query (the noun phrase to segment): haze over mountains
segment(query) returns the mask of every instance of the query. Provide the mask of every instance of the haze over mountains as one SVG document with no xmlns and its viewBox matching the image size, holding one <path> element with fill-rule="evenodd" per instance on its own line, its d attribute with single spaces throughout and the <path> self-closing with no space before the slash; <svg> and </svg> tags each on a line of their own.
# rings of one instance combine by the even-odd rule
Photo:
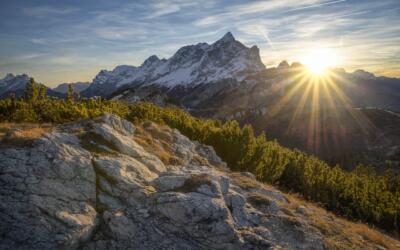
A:
<svg viewBox="0 0 400 250">
<path fill-rule="evenodd" d="M 399 116 L 396 112 L 400 112 L 400 78 L 378 77 L 371 73 L 361 70 L 349 73 L 341 69 L 330 69 L 330 84 L 315 84 L 303 73 L 307 70 L 299 63 L 288 64 L 285 60 L 275 68 L 266 68 L 261 60 L 257 46 L 246 47 L 229 32 L 212 44 L 202 43 L 181 47 L 170 59 L 159 59 L 156 55 L 151 56 L 139 66 L 120 65 L 110 71 L 102 69 L 89 85 L 85 83 L 74 83 L 75 91 L 86 97 L 100 96 L 129 102 L 150 101 L 162 105 L 174 104 L 186 109 L 195 115 L 225 120 L 234 119 L 243 124 L 251 123 L 257 133 L 266 132 L 269 138 L 274 138 L 286 146 L 298 148 L 317 155 L 332 162 L 352 166 L 358 162 L 380 164 L 386 163 L 389 159 L 397 164 L 400 153 L 400 131 L 396 128 L 400 123 Z M 8 75 L 0 82 L 0 97 L 4 97 L 13 92 L 22 93 L 28 79 L 27 75 L 18 76 Z M 56 88 L 49 90 L 49 95 L 65 94 L 68 85 L 62 84 Z M 319 118 L 310 120 L 311 115 Z"/>
</svg>

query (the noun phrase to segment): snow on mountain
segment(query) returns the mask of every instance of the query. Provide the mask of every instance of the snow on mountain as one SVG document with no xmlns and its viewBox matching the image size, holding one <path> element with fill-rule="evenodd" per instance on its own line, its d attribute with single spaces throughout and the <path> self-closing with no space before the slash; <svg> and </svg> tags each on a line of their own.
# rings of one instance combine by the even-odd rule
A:
<svg viewBox="0 0 400 250">
<path fill-rule="evenodd" d="M 96 76 L 91 86 L 82 94 L 88 96 L 99 95 L 108 96 L 123 86 L 138 86 L 157 85 L 163 87 L 172 88 L 179 85 L 190 86 L 196 86 L 203 83 L 212 83 L 217 82 L 223 79 L 234 79 L 239 82 L 243 81 L 249 74 L 257 73 L 265 69 L 264 65 L 261 61 L 259 54 L 259 49 L 255 46 L 249 48 L 244 45 L 235 39 L 229 31 L 221 39 L 210 45 L 206 43 L 202 43 L 182 47 L 169 59 L 160 59 L 154 55 L 150 57 L 139 67 L 124 65 L 118 66 L 112 71 L 103 70 Z"/>
<path fill-rule="evenodd" d="M 75 92 L 81 92 L 89 87 L 90 82 L 77 82 L 75 83 L 63 83 L 58 85 L 57 87 L 53 88 L 53 92 L 54 91 L 65 94 L 66 92 L 67 94 L 68 88 L 71 84 Z"/>
<path fill-rule="evenodd" d="M 15 76 L 12 74 L 7 74 L 4 78 L 0 80 L 0 98 L 8 96 L 11 93 L 19 92 L 24 90 L 26 85 L 29 80 L 29 76 L 25 74 Z"/>
<path fill-rule="evenodd" d="M 21 97 L 24 93 L 26 86 L 29 81 L 30 77 L 26 74 L 16 75 L 11 74 L 7 74 L 3 79 L 0 79 L 0 99 L 6 98 L 12 94 L 15 94 L 16 97 Z M 48 96 L 61 97 L 65 96 L 62 93 L 53 91 L 53 90 L 47 87 L 46 86 L 47 90 L 46 92 Z"/>
</svg>

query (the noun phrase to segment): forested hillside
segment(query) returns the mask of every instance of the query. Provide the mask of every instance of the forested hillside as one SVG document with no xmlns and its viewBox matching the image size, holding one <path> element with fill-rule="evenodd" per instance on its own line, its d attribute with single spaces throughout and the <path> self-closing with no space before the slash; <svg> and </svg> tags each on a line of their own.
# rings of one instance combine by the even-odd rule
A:
<svg viewBox="0 0 400 250">
<path fill-rule="evenodd" d="M 145 103 L 130 105 L 118 102 L 101 99 L 83 99 L 69 90 L 66 100 L 47 97 L 45 92 L 31 79 L 28 85 L 23 98 L 10 97 L 0 101 L 0 122 L 39 122 L 64 123 L 80 119 L 95 117 L 107 112 L 116 114 L 135 123 L 149 120 L 175 128 L 191 139 L 213 146 L 218 155 L 225 161 L 232 170 L 249 171 L 255 174 L 258 179 L 278 186 L 285 190 L 301 194 L 304 198 L 317 202 L 328 209 L 349 218 L 374 224 L 398 236 L 400 220 L 398 216 L 400 212 L 400 177 L 389 171 L 380 176 L 371 168 L 359 166 L 352 172 L 345 171 L 339 166 L 330 166 L 326 163 L 316 158 L 296 150 L 292 150 L 282 147 L 275 141 L 268 141 L 268 135 L 255 136 L 251 126 L 240 127 L 238 123 L 234 121 L 223 123 L 213 120 L 207 120 L 196 118 L 177 108 L 161 108 L 151 104 Z"/>
</svg>

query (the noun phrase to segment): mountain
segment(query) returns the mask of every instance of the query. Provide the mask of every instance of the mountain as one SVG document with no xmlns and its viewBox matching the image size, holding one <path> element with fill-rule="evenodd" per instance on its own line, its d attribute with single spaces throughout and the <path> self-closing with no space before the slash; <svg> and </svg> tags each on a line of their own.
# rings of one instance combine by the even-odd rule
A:
<svg viewBox="0 0 400 250">
<path fill-rule="evenodd" d="M 0 99 L 6 98 L 12 94 L 15 94 L 16 97 L 21 97 L 24 93 L 27 84 L 30 78 L 29 76 L 25 74 L 19 75 L 8 74 L 2 79 L 0 79 Z M 47 87 L 46 86 L 48 96 L 62 97 L 63 95 Z"/>
<path fill-rule="evenodd" d="M 151 56 L 140 66 L 121 65 L 110 71 L 104 70 L 100 71 L 88 88 L 80 92 L 83 97 L 100 96 L 132 103 L 140 101 L 150 101 L 162 106 L 173 104 L 185 109 L 196 116 L 225 120 L 236 120 L 242 124 L 252 124 L 257 134 L 265 132 L 269 138 L 276 139 L 285 146 L 302 150 L 315 155 L 333 164 L 338 163 L 347 167 L 353 167 L 359 163 L 383 166 L 389 165 L 400 166 L 400 132 L 397 128 L 400 109 L 400 79 L 380 76 L 361 70 L 350 72 L 340 69 L 330 69 L 327 74 L 328 79 L 315 81 L 304 66 L 295 62 L 290 64 L 284 60 L 276 67 L 266 68 L 261 61 L 258 48 L 254 46 L 250 48 L 237 41 L 230 32 L 212 44 L 203 43 L 181 47 L 170 59 L 160 59 L 156 56 Z"/>
<path fill-rule="evenodd" d="M 85 96 L 93 96 L 98 95 L 108 97 L 112 95 L 115 91 L 122 88 L 156 86 L 163 88 L 170 89 L 180 86 L 192 88 L 202 84 L 215 83 L 225 79 L 233 79 L 239 82 L 243 81 L 248 75 L 262 71 L 266 68 L 261 61 L 259 54 L 259 49 L 255 46 L 248 48 L 234 38 L 232 34 L 228 31 L 221 39 L 210 45 L 206 43 L 202 43 L 182 47 L 169 59 L 160 59 L 154 55 L 150 57 L 139 67 L 123 65 L 116 67 L 113 71 L 102 70 L 94 79 L 90 87 L 81 94 Z"/>
<path fill-rule="evenodd" d="M 315 81 L 307 76 L 307 70 L 301 65 L 297 63 L 289 66 L 283 62 L 278 68 L 270 68 L 253 76 L 245 84 L 235 85 L 224 84 L 217 92 L 207 93 L 213 88 L 195 89 L 186 97 L 176 99 L 178 103 L 197 116 L 214 118 L 224 120 L 238 120 L 242 125 L 251 124 L 257 133 L 265 132 L 268 138 L 277 140 L 284 146 L 299 149 L 315 155 L 334 164 L 338 163 L 349 168 L 361 163 L 383 167 L 391 165 L 398 170 L 400 165 L 400 132 L 398 128 L 400 124 L 399 114 L 400 108 L 400 79 L 383 77 L 377 77 L 370 73 L 362 71 L 357 71 L 349 73 L 339 69 L 331 70 L 328 79 Z"/>
<path fill-rule="evenodd" d="M 229 31 L 224 37 L 210 45 L 203 43 L 182 47 L 170 58 L 161 60 L 156 56 L 151 56 L 139 67 L 121 65 L 110 71 L 103 70 L 97 75 L 88 89 L 82 92 L 82 96 L 93 96 L 98 95 L 127 102 L 150 101 L 162 106 L 172 104 L 179 106 L 198 116 L 226 120 L 234 119 L 243 124 L 250 123 L 255 129 L 257 133 L 266 132 L 271 139 L 276 139 L 285 146 L 300 149 L 334 163 L 338 163 L 350 167 L 359 163 L 385 165 L 389 161 L 396 166 L 400 164 L 399 132 L 396 128 L 398 118 L 396 112 L 400 112 L 400 78 L 378 77 L 371 73 L 361 70 L 350 72 L 340 69 L 330 69 L 329 74 L 329 83 L 314 84 L 306 68 L 298 62 L 290 64 L 284 60 L 275 68 L 265 68 L 260 59 L 259 51 L 256 46 L 249 48 L 237 41 Z M 314 86 L 318 86 L 319 98 L 314 98 L 311 89 L 318 90 Z M 318 120 L 310 122 L 310 116 L 317 114 Z"/>
<path fill-rule="evenodd" d="M 17 95 L 21 95 L 20 93 L 24 91 L 26 85 L 29 80 L 29 76 L 25 74 L 21 75 L 14 76 L 13 74 L 7 74 L 4 78 L 0 80 L 0 98 L 4 98 L 12 93 L 17 93 Z"/>
<path fill-rule="evenodd" d="M 15 125 L 0 138 L 0 240 L 2 249 L 203 249 L 387 249 L 400 248 L 400 242 L 364 225 L 344 220 L 312 204 L 257 181 L 253 175 L 247 172 L 230 172 L 211 147 L 190 140 L 175 130 L 148 122 L 135 125 L 114 115 L 107 114 L 101 117 L 56 126 L 48 125 Z"/>
<path fill-rule="evenodd" d="M 88 88 L 90 83 L 88 82 L 78 82 L 74 83 L 63 83 L 58 85 L 57 87 L 53 88 L 53 91 L 61 93 L 66 94 L 68 90 L 68 87 L 71 86 L 73 87 L 74 92 L 78 93 L 83 91 Z"/>
</svg>

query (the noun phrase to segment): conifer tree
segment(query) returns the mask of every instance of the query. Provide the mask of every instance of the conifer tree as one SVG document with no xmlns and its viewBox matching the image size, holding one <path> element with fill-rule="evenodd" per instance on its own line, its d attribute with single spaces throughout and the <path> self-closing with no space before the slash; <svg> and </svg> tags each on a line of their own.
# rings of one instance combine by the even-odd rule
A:
<svg viewBox="0 0 400 250">
<path fill-rule="evenodd" d="M 73 103 L 74 101 L 74 90 L 71 84 L 68 85 L 67 96 L 67 102 L 69 103 Z"/>
<path fill-rule="evenodd" d="M 25 93 L 25 98 L 33 103 L 37 101 L 39 94 L 39 89 L 37 84 L 34 80 L 33 78 L 30 78 L 26 86 Z"/>
</svg>

